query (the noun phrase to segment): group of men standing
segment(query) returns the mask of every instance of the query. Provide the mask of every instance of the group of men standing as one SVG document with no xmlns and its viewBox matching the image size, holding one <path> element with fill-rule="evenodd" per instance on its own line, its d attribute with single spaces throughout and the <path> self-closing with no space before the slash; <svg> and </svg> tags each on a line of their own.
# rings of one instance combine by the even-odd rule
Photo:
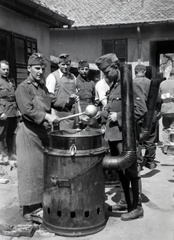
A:
<svg viewBox="0 0 174 240">
<path fill-rule="evenodd" d="M 89 70 L 89 63 L 85 60 L 79 62 L 78 69 L 79 74 L 77 78 L 70 72 L 71 60 L 68 54 L 59 55 L 58 70 L 50 73 L 44 83 L 44 74 L 46 66 L 46 62 L 44 56 L 39 53 L 35 53 L 28 59 L 28 68 L 29 76 L 17 88 L 16 93 L 11 82 L 3 78 L 0 79 L 3 84 L 4 80 L 6 85 L 0 88 L 0 92 L 5 89 L 9 94 L 6 99 L 9 105 L 13 105 L 16 111 L 15 116 L 8 115 L 8 117 L 17 117 L 17 105 L 20 113 L 20 122 L 17 130 L 16 145 L 18 168 L 18 178 L 19 200 L 23 215 L 27 220 L 40 219 L 42 222 L 42 205 L 43 183 L 43 162 L 44 154 L 43 150 L 49 146 L 48 134 L 50 130 L 50 125 L 58 124 L 60 130 L 77 128 L 73 117 L 60 122 L 60 118 L 68 116 L 80 111 L 84 112 L 87 106 L 91 104 L 96 104 L 99 110 L 93 121 L 83 115 L 80 119 L 81 127 L 91 126 L 99 128 L 100 124 L 105 124 L 104 138 L 109 145 L 111 155 L 116 156 L 120 154 L 122 150 L 122 138 L 121 91 L 120 62 L 115 54 L 107 54 L 102 56 L 96 60 L 96 64 L 103 73 L 105 77 L 95 85 L 93 81 L 88 78 Z M 143 216 L 144 212 L 141 203 L 139 182 L 140 178 L 137 166 L 137 158 L 129 168 L 119 172 L 119 176 L 125 195 L 127 213 L 122 215 L 121 219 L 124 221 L 132 220 Z M 147 108 L 146 104 L 149 90 L 150 82 L 145 76 L 145 65 L 139 65 L 135 68 L 136 78 L 133 80 L 135 96 L 141 96 L 134 98 L 136 123 L 141 121 L 147 112 Z M 140 154 L 141 161 L 138 163 L 155 169 L 156 165 L 154 161 L 156 148 L 155 143 L 156 133 L 156 118 L 154 114 L 154 124 L 150 136 L 144 144 L 147 148 L 143 161 Z M 131 198 L 129 189 L 131 183 L 133 200 Z M 4 117 L 2 113 L 0 117 Z M 115 209 L 119 209 L 119 205 Z"/>
</svg>

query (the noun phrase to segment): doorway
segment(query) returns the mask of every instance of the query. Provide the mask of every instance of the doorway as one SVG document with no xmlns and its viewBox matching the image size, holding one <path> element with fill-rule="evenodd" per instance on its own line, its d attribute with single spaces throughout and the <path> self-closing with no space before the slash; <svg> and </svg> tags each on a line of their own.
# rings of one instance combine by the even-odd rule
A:
<svg viewBox="0 0 174 240">
<path fill-rule="evenodd" d="M 161 66 L 161 62 L 163 64 L 162 60 L 165 56 L 167 61 L 168 56 L 170 59 L 174 54 L 174 40 L 169 40 L 167 41 L 151 41 L 150 44 L 150 65 L 152 69 L 152 77 L 156 77 L 157 73 L 161 71 L 164 71 L 164 67 Z"/>
</svg>

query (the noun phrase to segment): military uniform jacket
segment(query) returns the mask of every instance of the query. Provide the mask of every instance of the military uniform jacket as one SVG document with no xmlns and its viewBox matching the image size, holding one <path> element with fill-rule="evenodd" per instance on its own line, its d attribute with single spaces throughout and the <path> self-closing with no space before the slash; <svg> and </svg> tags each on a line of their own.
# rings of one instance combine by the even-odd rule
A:
<svg viewBox="0 0 174 240">
<path fill-rule="evenodd" d="M 106 123 L 105 140 L 114 141 L 121 141 L 122 139 L 122 126 L 121 107 L 121 86 L 119 82 L 112 87 L 111 88 L 108 98 L 108 103 L 106 107 L 106 110 L 101 113 L 102 121 L 102 122 L 106 121 Z M 141 93 L 139 92 L 137 88 L 134 88 L 134 107 L 135 119 L 136 121 L 140 120 L 144 116 L 147 111 L 146 102 L 145 104 L 144 98 L 141 97 Z M 117 121 L 115 122 L 108 122 L 107 118 L 110 112 L 116 112 L 117 114 Z"/>
<path fill-rule="evenodd" d="M 86 108 L 89 104 L 93 104 L 94 103 L 95 93 L 95 85 L 93 81 L 91 80 L 87 80 L 89 79 L 85 80 L 82 76 L 81 78 L 81 75 L 78 75 L 76 81 L 76 88 L 78 93 L 77 94 L 79 95 L 80 99 L 80 104 L 83 112 Z"/>
<path fill-rule="evenodd" d="M 19 115 L 17 108 L 16 100 L 15 95 L 15 83 L 13 79 L 8 79 L 0 78 L 0 114 L 4 113 L 8 116 L 6 117 L 15 117 Z"/>
</svg>

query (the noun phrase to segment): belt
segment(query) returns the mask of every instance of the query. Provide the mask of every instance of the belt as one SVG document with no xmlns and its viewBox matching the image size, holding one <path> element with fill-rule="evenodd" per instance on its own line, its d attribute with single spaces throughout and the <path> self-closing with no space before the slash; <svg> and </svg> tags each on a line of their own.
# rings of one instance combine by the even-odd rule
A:
<svg viewBox="0 0 174 240">
<path fill-rule="evenodd" d="M 93 99 L 91 98 L 83 98 L 85 99 L 80 99 L 80 101 L 85 102 L 89 102 L 87 103 L 93 102 Z"/>
</svg>

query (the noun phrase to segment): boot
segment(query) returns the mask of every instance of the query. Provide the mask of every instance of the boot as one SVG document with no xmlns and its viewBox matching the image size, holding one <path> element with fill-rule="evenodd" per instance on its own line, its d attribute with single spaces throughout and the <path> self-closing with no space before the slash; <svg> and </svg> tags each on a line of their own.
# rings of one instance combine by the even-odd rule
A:
<svg viewBox="0 0 174 240">
<path fill-rule="evenodd" d="M 132 210 L 133 211 L 127 212 L 129 213 L 122 214 L 121 219 L 123 221 L 127 221 L 132 220 L 143 217 L 144 213 L 144 211 L 142 207 L 143 206 L 137 206 L 137 208 Z"/>
<path fill-rule="evenodd" d="M 124 211 L 128 209 L 128 206 L 125 199 L 123 197 L 119 202 L 112 206 L 111 207 L 111 211 Z"/>
<path fill-rule="evenodd" d="M 145 167 L 151 169 L 152 170 L 156 168 L 157 167 L 157 163 L 156 165 L 155 161 L 148 161 L 147 163 L 146 161 Z"/>
<path fill-rule="evenodd" d="M 141 204 L 141 178 L 134 178 L 136 179 L 131 179 L 132 192 L 133 196 L 133 206 L 129 213 L 124 214 L 121 216 L 121 220 L 126 221 L 132 220 L 143 217 L 144 213 L 144 211 Z"/>
</svg>

